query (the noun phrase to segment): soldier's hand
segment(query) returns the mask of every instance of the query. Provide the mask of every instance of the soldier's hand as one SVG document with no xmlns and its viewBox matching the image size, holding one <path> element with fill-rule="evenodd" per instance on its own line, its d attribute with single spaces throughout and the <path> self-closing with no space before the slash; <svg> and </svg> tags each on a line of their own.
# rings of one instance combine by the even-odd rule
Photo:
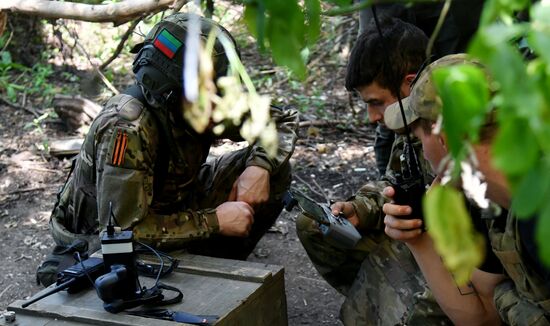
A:
<svg viewBox="0 0 550 326">
<path fill-rule="evenodd" d="M 270 179 L 269 173 L 266 169 L 256 166 L 248 166 L 234 183 L 230 194 L 228 200 L 242 201 L 247 203 L 252 206 L 256 206 L 265 202 L 269 199 Z"/>
<path fill-rule="evenodd" d="M 405 205 L 399 205 L 392 203 L 386 203 L 383 207 L 383 211 L 386 215 L 384 219 L 385 227 L 385 233 L 393 239 L 411 243 L 417 240 L 422 233 L 422 220 L 420 219 L 402 218 L 411 214 L 412 207 Z M 391 198 L 396 193 L 392 187 L 388 187 L 383 190 L 383 194 Z"/>
<path fill-rule="evenodd" d="M 350 202 L 336 202 L 331 206 L 332 214 L 336 216 L 343 214 L 345 218 L 349 220 L 349 221 L 353 226 L 358 227 L 359 225 L 359 219 L 353 206 Z"/>
<path fill-rule="evenodd" d="M 220 205 L 216 209 L 216 214 L 218 218 L 220 233 L 223 235 L 228 236 L 247 237 L 254 221 L 254 211 L 252 207 L 245 202 L 239 201 L 234 201 L 232 202 L 226 202 Z"/>
</svg>

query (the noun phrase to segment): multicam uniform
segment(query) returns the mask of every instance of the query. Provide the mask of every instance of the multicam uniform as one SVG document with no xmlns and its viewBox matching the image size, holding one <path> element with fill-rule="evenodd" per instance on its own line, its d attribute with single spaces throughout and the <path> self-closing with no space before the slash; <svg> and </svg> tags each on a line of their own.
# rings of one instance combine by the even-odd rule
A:
<svg viewBox="0 0 550 326">
<path fill-rule="evenodd" d="M 296 139 L 297 113 L 293 110 L 271 109 L 272 118 L 276 121 L 279 137 L 279 146 L 276 158 L 270 158 L 262 148 L 253 146 L 224 155 L 214 160 L 206 162 L 210 147 L 216 139 L 213 135 L 199 135 L 186 125 L 182 118 L 171 116 L 170 126 L 163 125 L 154 110 L 132 96 L 124 94 L 112 97 L 93 123 L 77 158 L 73 171 L 59 195 L 59 201 L 54 209 L 50 223 L 54 239 L 59 244 L 65 245 L 72 242 L 76 237 L 85 238 L 92 244 L 91 249 L 97 248 L 97 232 L 105 227 L 109 220 L 110 204 L 118 225 L 125 229 L 132 228 L 136 239 L 166 250 L 188 247 L 193 252 L 215 256 L 244 259 L 253 248 L 258 240 L 274 221 L 282 208 L 280 197 L 290 183 L 290 168 L 288 160 L 293 151 Z M 247 166 L 259 166 L 269 170 L 271 177 L 269 202 L 254 210 L 256 218 L 248 238 L 224 237 L 218 234 L 219 227 L 214 207 L 226 201 L 234 182 Z M 218 138 L 240 139 L 237 128 L 227 128 L 227 132 Z M 162 127 L 172 131 L 164 133 Z"/>
<path fill-rule="evenodd" d="M 324 279 L 346 297 L 339 316 L 345 325 L 446 325 L 451 323 L 437 304 L 429 291 L 425 280 L 411 253 L 404 243 L 390 239 L 384 232 L 382 205 L 390 200 L 382 196 L 382 190 L 391 184 L 388 181 L 396 171 L 401 171 L 400 158 L 405 140 L 405 136 L 398 136 L 394 143 L 385 178 L 381 181 L 371 182 L 362 187 L 351 201 L 360 220 L 358 228 L 364 236 L 353 250 L 346 250 L 332 246 L 325 242 L 315 223 L 303 215 L 297 218 L 297 229 L 298 235 L 311 260 Z M 420 142 L 416 141 L 414 145 L 419 154 Z M 420 155 L 424 167 L 428 166 Z M 426 176 L 427 181 L 431 181 L 432 176 Z"/>
<path fill-rule="evenodd" d="M 536 217 L 532 217 L 530 221 L 522 221 L 516 218 L 512 212 L 504 212 L 498 216 L 486 216 L 489 229 L 489 237 L 493 251 L 500 261 L 510 279 L 496 286 L 494 296 L 495 304 L 501 318 L 508 325 L 534 325 L 538 326 L 550 325 L 550 271 L 535 261 L 539 261 L 537 250 L 530 246 L 533 242 L 533 228 Z"/>
</svg>

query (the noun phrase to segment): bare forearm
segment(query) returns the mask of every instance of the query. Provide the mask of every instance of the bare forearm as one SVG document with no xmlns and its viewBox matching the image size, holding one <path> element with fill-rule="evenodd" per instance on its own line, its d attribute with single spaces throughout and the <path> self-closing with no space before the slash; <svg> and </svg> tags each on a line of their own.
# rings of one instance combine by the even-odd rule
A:
<svg viewBox="0 0 550 326">
<path fill-rule="evenodd" d="M 501 279 L 482 278 L 485 273 L 478 271 L 474 272 L 471 282 L 467 285 L 459 287 L 456 284 L 451 273 L 448 272 L 440 257 L 435 250 L 431 239 L 428 234 L 423 234 L 418 240 L 408 245 L 423 273 L 438 303 L 450 319 L 457 325 L 499 325 L 501 322 L 492 301 L 492 296 L 494 283 Z M 474 277 L 479 279 L 480 275 L 483 282 L 481 291 L 476 290 L 478 282 L 474 282 Z"/>
</svg>

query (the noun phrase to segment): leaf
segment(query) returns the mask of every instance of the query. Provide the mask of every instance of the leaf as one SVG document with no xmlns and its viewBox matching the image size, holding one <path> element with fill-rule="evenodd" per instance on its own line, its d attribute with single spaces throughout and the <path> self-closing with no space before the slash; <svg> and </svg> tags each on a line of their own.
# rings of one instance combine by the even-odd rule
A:
<svg viewBox="0 0 550 326">
<path fill-rule="evenodd" d="M 434 241 L 435 248 L 442 257 L 444 264 L 454 276 L 457 284 L 462 285 L 466 284 L 469 280 L 474 269 L 481 264 L 484 256 L 483 248 L 484 248 L 483 238 L 478 234 L 474 230 L 471 219 L 468 214 L 465 205 L 462 193 L 453 188 L 446 186 L 436 185 L 429 190 L 423 201 L 423 206 L 426 225 L 429 233 Z"/>
<path fill-rule="evenodd" d="M 9 84 L 6 89 L 7 93 L 7 95 L 10 101 L 15 103 L 17 100 L 17 93 L 16 89 L 13 84 Z"/>
<path fill-rule="evenodd" d="M 530 170 L 521 180 L 518 187 L 514 193 L 512 204 L 512 208 L 519 218 L 526 218 L 530 217 L 534 214 L 541 208 L 543 203 L 548 197 L 550 190 L 550 167 L 539 161 L 536 167 Z"/>
<path fill-rule="evenodd" d="M 351 4 L 350 3 L 350 1 L 348 0 L 328 0 L 327 2 L 331 3 L 335 5 L 342 6 Z"/>
<path fill-rule="evenodd" d="M 310 6 L 308 9 L 309 21 L 306 29 L 305 17 L 301 8 L 296 0 L 287 1 L 273 0 L 258 0 L 247 2 L 245 10 L 245 20 L 250 30 L 254 32 L 262 49 L 267 44 L 271 50 L 273 58 L 276 63 L 287 67 L 299 78 L 305 78 L 306 72 L 306 68 L 305 61 L 301 58 L 300 53 L 305 46 L 306 32 L 312 41 L 317 38 L 319 31 L 319 16 L 320 6 L 317 0 L 310 0 L 305 4 Z"/>
<path fill-rule="evenodd" d="M 528 37 L 529 44 L 536 53 L 545 59 L 546 62 L 550 62 L 550 24 L 549 20 L 550 16 L 550 4 L 546 3 L 537 3 L 532 8 L 530 12 L 532 23 L 532 28 Z"/>
<path fill-rule="evenodd" d="M 529 77 L 533 82 L 534 91 L 542 97 L 540 110 L 532 111 L 529 120 L 531 126 L 540 137 L 543 137 L 548 140 L 550 135 L 546 132 L 550 131 L 550 126 L 548 125 L 550 113 L 550 92 L 546 91 L 550 89 L 550 74 L 547 74 L 550 61 L 546 62 L 543 58 L 537 58 L 530 61 L 527 68 L 528 70 Z M 546 146 L 545 143 L 550 144 L 549 142 L 539 142 L 543 147 L 546 147 L 548 152 L 550 152 L 550 146 Z"/>
<path fill-rule="evenodd" d="M 485 4 L 481 19 L 481 26 L 484 26 L 498 19 L 506 17 L 510 20 L 513 14 L 525 8 L 529 4 L 529 0 L 488 0 Z"/>
<path fill-rule="evenodd" d="M 489 94 L 488 85 L 485 74 L 481 68 L 468 64 L 442 68 L 434 70 L 432 77 L 443 105 L 443 126 L 448 139 L 450 150 L 455 159 L 459 158 L 463 153 L 464 140 L 467 139 L 476 142 L 478 138 L 479 128 L 484 124 L 489 107 Z"/>
<path fill-rule="evenodd" d="M 539 157 L 539 149 L 536 136 L 533 132 L 526 120 L 517 118 L 513 120 L 511 118 L 501 122 L 499 130 L 495 138 L 492 148 L 493 163 L 496 168 L 501 170 L 509 176 L 514 175 L 520 175 L 527 172 L 532 169 Z"/>
<path fill-rule="evenodd" d="M 261 50 L 264 50 L 265 46 L 264 33 L 265 35 L 265 14 L 263 8 L 264 8 L 263 4 L 251 3 L 246 5 L 244 12 L 244 20 L 250 32 L 257 40 L 257 42 Z"/>
<path fill-rule="evenodd" d="M 321 8 L 319 0 L 306 0 L 304 1 L 306 8 L 306 19 L 307 17 L 306 34 L 307 44 L 312 45 L 316 42 L 319 36 L 321 24 L 320 20 Z"/>
<path fill-rule="evenodd" d="M 306 70 L 305 62 L 302 60 L 301 53 L 302 45 L 298 37 L 288 30 L 288 22 L 284 20 L 271 18 L 268 30 L 268 36 L 274 60 L 277 64 L 287 66 L 295 73 L 297 77 L 301 79 L 305 78 Z"/>
<path fill-rule="evenodd" d="M 494 21 L 499 16 L 500 6 L 498 0 L 489 0 L 485 2 L 484 7 L 480 20 L 480 26 L 484 26 L 488 25 Z"/>
<path fill-rule="evenodd" d="M 545 206 L 542 212 L 539 216 L 538 221 L 536 225 L 535 237 L 539 251 L 539 256 L 546 267 L 550 267 L 550 211 L 550 202 L 547 201 Z"/>
<path fill-rule="evenodd" d="M 1 57 L 1 61 L 3 65 L 8 65 L 12 63 L 12 59 L 11 55 L 9 51 L 1 51 L 0 53 Z"/>
<path fill-rule="evenodd" d="M 470 45 L 468 52 L 475 57 L 480 58 L 483 63 L 490 69 L 491 75 L 499 85 L 502 90 L 507 92 L 516 90 L 523 85 L 516 83 L 521 77 L 523 81 L 527 80 L 525 68 L 526 66 L 516 49 L 508 43 L 509 37 L 503 38 L 499 38 L 497 33 L 501 33 L 508 29 L 497 25 L 481 31 L 476 35 Z"/>
</svg>

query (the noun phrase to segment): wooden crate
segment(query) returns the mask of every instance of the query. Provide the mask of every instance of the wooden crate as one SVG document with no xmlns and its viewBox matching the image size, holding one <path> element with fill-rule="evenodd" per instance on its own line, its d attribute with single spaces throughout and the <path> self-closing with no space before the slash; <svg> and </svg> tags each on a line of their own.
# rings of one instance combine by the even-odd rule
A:
<svg viewBox="0 0 550 326">
<path fill-rule="evenodd" d="M 235 325 L 268 326 L 287 325 L 287 310 L 284 283 L 284 269 L 280 266 L 183 254 L 177 256 L 180 261 L 179 267 L 169 276 L 163 279 L 164 283 L 178 287 L 184 294 L 183 302 L 165 307 L 174 311 L 183 311 L 194 314 L 213 315 L 221 316 L 216 326 Z M 37 326 L 42 325 L 174 325 L 178 323 L 128 315 L 124 313 L 112 314 L 105 311 L 94 290 L 90 289 L 73 295 L 63 291 L 23 308 L 20 306 L 26 301 L 18 300 L 11 304 L 7 309 L 16 313 L 16 324 Z M 140 277 L 141 284 L 150 287 L 153 279 Z M 6 323 L 2 320 L 0 324 L 15 325 L 14 323 Z M 167 298 L 173 293 L 167 292 Z"/>
</svg>

